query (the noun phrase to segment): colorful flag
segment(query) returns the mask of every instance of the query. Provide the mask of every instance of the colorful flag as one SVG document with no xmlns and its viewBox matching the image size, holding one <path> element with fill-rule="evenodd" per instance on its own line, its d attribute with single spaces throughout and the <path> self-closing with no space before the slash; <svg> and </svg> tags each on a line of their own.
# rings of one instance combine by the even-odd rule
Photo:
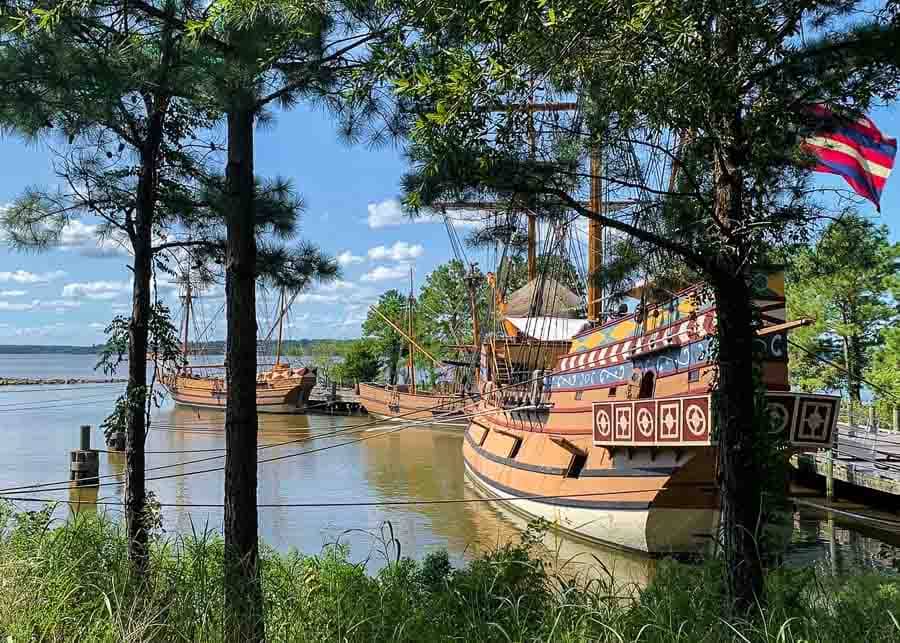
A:
<svg viewBox="0 0 900 643">
<path fill-rule="evenodd" d="M 809 110 L 821 120 L 813 135 L 804 140 L 803 147 L 818 160 L 813 170 L 840 175 L 861 196 L 873 202 L 880 211 L 880 196 L 893 167 L 897 149 L 897 141 L 882 134 L 872 121 L 865 117 L 856 119 L 841 116 L 822 105 L 815 105 Z"/>
</svg>

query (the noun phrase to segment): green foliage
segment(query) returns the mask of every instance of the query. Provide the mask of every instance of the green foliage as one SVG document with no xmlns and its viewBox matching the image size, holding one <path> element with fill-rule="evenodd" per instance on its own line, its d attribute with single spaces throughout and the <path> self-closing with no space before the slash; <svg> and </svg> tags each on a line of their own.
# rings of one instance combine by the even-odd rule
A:
<svg viewBox="0 0 900 643">
<path fill-rule="evenodd" d="M 695 565 L 661 561 L 648 588 L 621 585 L 600 569 L 586 575 L 554 571 L 541 561 L 535 539 L 526 533 L 521 543 L 507 543 L 453 569 L 445 552 L 430 553 L 421 564 L 404 558 L 388 560 L 374 576 L 363 565 L 350 562 L 345 546 L 330 546 L 317 556 L 263 549 L 261 564 L 267 636 L 272 641 L 563 641 L 625 641 L 722 643 L 745 640 L 778 643 L 869 641 L 895 641 L 900 634 L 900 581 L 893 577 L 866 574 L 831 578 L 811 568 L 777 570 L 768 576 L 769 605 L 738 620 L 723 617 L 725 590 L 718 563 Z M 83 510 L 62 523 L 54 523 L 51 510 L 17 513 L 6 504 L 0 505 L 0 555 L 4 573 L 0 588 L 0 634 L 9 640 L 164 641 L 223 641 L 223 544 L 221 538 L 210 532 L 153 542 L 148 572 L 142 583 L 133 583 L 123 532 L 107 517 Z"/>
<path fill-rule="evenodd" d="M 357 382 L 371 382 L 377 378 L 380 370 L 380 358 L 375 344 L 372 340 L 361 339 L 353 342 L 343 357 L 343 361 L 336 365 L 333 370 L 332 379 L 340 379 L 346 383 Z"/>
<path fill-rule="evenodd" d="M 900 244 L 890 242 L 887 228 L 854 214 L 831 223 L 813 247 L 804 249 L 795 256 L 788 276 L 787 293 L 789 318 L 812 318 L 813 324 L 794 332 L 792 338 L 803 349 L 790 348 L 792 382 L 803 390 L 842 390 L 856 401 L 860 400 L 861 378 L 867 375 L 875 356 L 881 365 L 891 360 L 890 330 L 900 317 L 896 296 L 900 291 Z M 816 358 L 823 357 L 840 366 L 835 368 Z"/>
<path fill-rule="evenodd" d="M 381 365 L 385 372 L 387 383 L 396 385 L 399 362 L 406 349 L 406 340 L 381 317 L 375 312 L 370 310 L 362 326 L 364 336 L 372 341 L 373 346 L 380 356 Z M 408 300 L 398 291 L 393 289 L 381 294 L 376 306 L 381 313 L 395 324 L 402 328 L 406 328 L 405 320 L 408 308 Z"/>
<path fill-rule="evenodd" d="M 155 361 L 155 368 L 170 371 L 183 364 L 184 360 L 181 350 L 181 342 L 178 331 L 172 322 L 169 309 L 157 300 L 151 307 L 148 328 L 148 348 Z M 113 433 L 127 431 L 129 417 L 138 412 L 144 412 L 144 402 L 148 405 L 146 411 L 148 415 L 151 403 L 159 407 L 165 393 L 153 387 L 158 370 L 154 370 L 154 381 L 149 387 L 139 386 L 130 386 L 123 395 L 117 398 L 113 411 L 104 420 L 101 425 L 108 442 Z M 95 369 L 102 369 L 105 374 L 110 375 L 115 373 L 127 354 L 129 345 L 130 318 L 118 315 L 111 322 L 105 330 L 108 339 L 99 352 Z"/>
<path fill-rule="evenodd" d="M 438 359 L 457 354 L 449 345 L 464 345 L 473 343 L 473 323 L 468 278 L 475 289 L 475 300 L 482 329 L 488 327 L 490 289 L 483 275 L 477 267 L 470 269 L 457 260 L 452 260 L 436 267 L 426 278 L 421 288 L 417 305 L 418 337 L 423 345 Z"/>
</svg>

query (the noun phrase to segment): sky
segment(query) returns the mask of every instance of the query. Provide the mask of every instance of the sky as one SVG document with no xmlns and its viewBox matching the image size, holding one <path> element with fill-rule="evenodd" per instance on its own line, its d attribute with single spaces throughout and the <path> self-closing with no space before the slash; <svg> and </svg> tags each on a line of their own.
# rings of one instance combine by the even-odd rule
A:
<svg viewBox="0 0 900 643">
<path fill-rule="evenodd" d="M 275 124 L 256 132 L 256 174 L 290 178 L 306 203 L 299 238 L 312 241 L 339 260 L 343 274 L 341 280 L 299 296 L 292 307 L 286 334 L 288 338 L 358 338 L 368 307 L 388 288 L 408 289 L 410 267 L 417 288 L 432 268 L 454 257 L 443 222 L 406 220 L 400 209 L 400 180 L 407 167 L 400 148 L 369 149 L 341 142 L 330 119 L 320 112 L 302 108 L 278 115 Z M 104 341 L 103 329 L 114 315 L 129 313 L 131 288 L 128 255 L 114 244 L 97 245 L 89 222 L 69 225 L 59 247 L 39 254 L 15 252 L 0 242 L 0 344 L 89 345 Z M 27 186 L 49 187 L 56 184 L 49 151 L 42 144 L 26 144 L 14 137 L 0 136 L 0 207 L 14 199 Z M 861 212 L 887 224 L 895 241 L 900 240 L 900 169 L 883 190 L 881 216 L 869 202 L 859 204 Z M 215 289 L 198 301 L 198 322 L 212 322 L 209 337 L 224 338 L 224 315 L 218 314 L 223 304 L 221 289 Z M 884 133 L 900 138 L 900 106 L 871 111 L 870 115 Z M 841 178 L 820 173 L 815 180 L 824 188 L 844 188 Z M 161 293 L 178 317 L 181 313 L 175 289 L 161 287 Z M 260 303 L 260 317 L 266 318 L 265 306 L 273 307 L 271 297 Z M 474 256 L 487 271 L 487 256 Z"/>
</svg>

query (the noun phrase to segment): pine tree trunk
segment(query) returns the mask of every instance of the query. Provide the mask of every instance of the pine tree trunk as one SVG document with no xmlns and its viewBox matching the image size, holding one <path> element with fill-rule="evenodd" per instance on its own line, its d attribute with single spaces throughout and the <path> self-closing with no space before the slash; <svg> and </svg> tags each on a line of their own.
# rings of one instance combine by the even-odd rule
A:
<svg viewBox="0 0 900 643">
<path fill-rule="evenodd" d="M 716 396 L 716 422 L 719 444 L 719 478 L 722 508 L 721 517 L 728 586 L 737 611 L 745 611 L 764 599 L 764 578 L 759 542 L 763 496 L 758 440 L 765 438 L 758 431 L 759 423 L 755 421 L 756 405 L 754 392 L 756 384 L 753 372 L 753 318 L 751 289 L 746 279 L 739 276 L 722 279 L 714 283 L 718 320 L 718 380 Z"/>
<path fill-rule="evenodd" d="M 224 537 L 226 553 L 225 622 L 225 639 L 232 641 L 264 641 L 263 609 L 258 564 L 257 453 L 258 424 L 256 402 L 257 336 L 255 298 L 256 256 L 253 151 L 253 113 L 246 109 L 235 109 L 228 114 L 228 156 L 226 177 L 229 206 L 227 217 L 226 291 L 227 303 L 227 387 Z"/>
<path fill-rule="evenodd" d="M 138 181 L 133 226 L 130 232 L 132 248 L 134 253 L 132 305 L 132 312 L 129 328 L 129 365 L 127 390 L 126 441 L 126 470 L 125 515 L 129 558 L 137 574 L 145 573 L 148 562 L 148 533 L 146 525 L 145 445 L 146 433 L 147 373 L 147 356 L 151 299 L 152 233 L 155 214 L 159 152 L 163 136 L 165 108 L 155 110 L 148 123 L 145 146 L 141 153 L 141 167 Z"/>
<path fill-rule="evenodd" d="M 129 558 L 135 570 L 140 574 L 146 570 L 148 559 L 148 535 L 145 522 L 146 500 L 145 475 L 145 410 L 146 404 L 148 331 L 151 294 L 151 222 L 153 203 L 152 188 L 148 190 L 147 182 L 142 180 L 139 185 L 139 201 L 137 209 L 133 247 L 134 252 L 132 310 L 129 331 L 126 437 L 126 486 L 125 513 Z"/>
</svg>

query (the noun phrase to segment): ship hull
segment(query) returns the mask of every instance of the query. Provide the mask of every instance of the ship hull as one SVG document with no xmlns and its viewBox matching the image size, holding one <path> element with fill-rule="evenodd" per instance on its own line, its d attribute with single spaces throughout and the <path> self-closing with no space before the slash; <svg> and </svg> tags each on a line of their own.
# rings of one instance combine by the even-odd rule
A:
<svg viewBox="0 0 900 643">
<path fill-rule="evenodd" d="M 199 378 L 179 376 L 164 382 L 176 405 L 189 407 L 219 410 L 225 410 L 227 403 L 227 386 L 222 378 Z M 259 411 L 284 411 L 301 409 L 308 403 L 310 394 L 316 383 L 315 375 L 311 374 L 307 376 L 287 378 L 273 382 L 257 382 L 257 407 Z"/>
<path fill-rule="evenodd" d="M 484 495 L 499 499 L 512 510 L 529 518 L 543 518 L 574 537 L 611 547 L 650 554 L 699 553 L 708 550 L 713 541 L 719 520 L 718 496 L 714 479 L 715 449 L 711 447 L 694 449 L 614 450 L 594 446 L 590 435 L 569 435 L 516 430 L 517 419 L 510 413 L 491 413 L 491 408 L 482 408 L 485 414 L 473 419 L 465 434 L 463 452 L 466 475 Z M 577 472 L 572 472 L 573 450 L 587 455 Z M 550 413 L 545 414 L 541 426 L 548 423 Z"/>
<path fill-rule="evenodd" d="M 471 403 L 470 398 L 457 395 L 446 395 L 426 393 L 413 393 L 406 391 L 404 386 L 390 387 L 382 385 L 360 383 L 359 388 L 359 398 L 368 413 L 374 417 L 389 420 L 431 420 L 438 421 L 443 425 L 465 428 L 469 422 L 462 417 L 467 411 L 466 404 Z"/>
</svg>

